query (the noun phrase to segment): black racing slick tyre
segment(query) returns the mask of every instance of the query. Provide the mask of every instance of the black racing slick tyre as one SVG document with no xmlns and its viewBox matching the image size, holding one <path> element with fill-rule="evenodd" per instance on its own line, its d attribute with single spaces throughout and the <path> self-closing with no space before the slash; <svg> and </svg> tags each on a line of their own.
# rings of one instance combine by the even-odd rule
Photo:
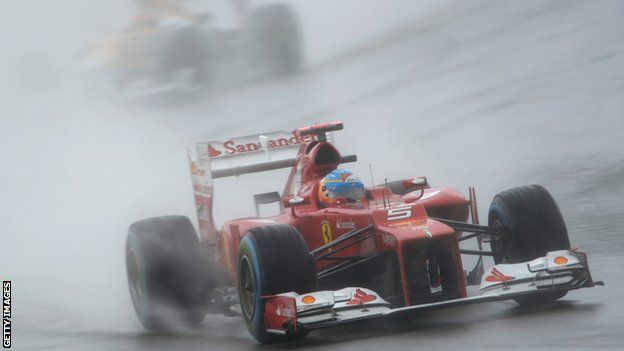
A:
<svg viewBox="0 0 624 351">
<path fill-rule="evenodd" d="M 150 331 L 168 331 L 181 326 L 197 326 L 203 321 L 205 314 L 204 304 L 213 285 L 210 266 L 212 262 L 204 247 L 198 242 L 196 232 L 188 218 L 181 216 L 168 216 L 152 218 L 136 222 L 130 226 L 126 244 L 126 266 L 131 298 L 136 313 L 144 328 Z"/>
<path fill-rule="evenodd" d="M 570 244 L 566 227 L 560 211 L 554 199 L 545 188 L 539 185 L 532 185 L 510 189 L 497 194 L 490 205 L 488 222 L 490 226 L 496 226 L 507 225 L 511 227 L 510 235 L 498 239 L 494 238 L 491 243 L 495 263 L 515 263 L 527 261 L 543 256 L 549 251 L 570 249 Z M 539 294 L 534 294 L 514 300 L 523 305 L 552 301 L 564 296 L 567 291 L 559 291 Z"/>
<path fill-rule="evenodd" d="M 266 331 L 264 316 L 265 301 L 262 296 L 294 291 L 300 294 L 313 291 L 316 287 L 316 274 L 313 260 L 309 254 L 307 245 L 299 231 L 294 227 L 287 225 L 271 225 L 252 229 L 248 232 L 240 243 L 238 257 L 238 285 L 239 296 L 243 318 L 250 333 L 259 343 L 265 343 L 290 340 L 299 337 L 305 337 L 306 332 L 300 329 L 297 335 L 292 334 L 283 336 L 270 334 Z"/>
<path fill-rule="evenodd" d="M 207 39 L 204 33 L 198 28 L 192 26 L 180 29 L 173 33 L 171 38 L 163 53 L 161 65 L 161 74 L 164 81 L 168 82 L 176 79 L 175 75 L 179 72 L 185 70 L 191 70 L 191 76 L 190 78 L 192 83 L 203 85 L 207 84 L 211 78 L 211 68 L 209 60 L 209 53 Z"/>
<path fill-rule="evenodd" d="M 247 32 L 249 36 L 250 59 L 257 65 L 261 66 L 270 73 L 276 75 L 286 75 L 293 74 L 300 70 L 302 63 L 302 43 L 299 18 L 291 6 L 287 4 L 278 3 L 262 6 L 254 10 L 249 18 Z"/>
</svg>

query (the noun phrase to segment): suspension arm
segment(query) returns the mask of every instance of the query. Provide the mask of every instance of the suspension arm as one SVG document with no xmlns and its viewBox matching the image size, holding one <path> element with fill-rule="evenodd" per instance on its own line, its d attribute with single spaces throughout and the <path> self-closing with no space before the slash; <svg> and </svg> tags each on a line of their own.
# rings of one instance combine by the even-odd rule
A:
<svg viewBox="0 0 624 351">
<path fill-rule="evenodd" d="M 440 218 L 431 218 L 435 220 L 445 224 L 457 231 L 464 232 L 469 232 L 477 234 L 482 234 L 494 236 L 499 237 L 512 228 L 509 226 L 501 226 L 493 227 L 474 224 L 446 219 Z M 461 239 L 464 240 L 475 236 L 467 236 Z"/>
<path fill-rule="evenodd" d="M 314 250 L 310 251 L 310 255 L 315 256 L 319 253 L 335 247 L 339 244 L 344 242 L 350 239 L 358 236 L 361 234 L 371 231 L 374 225 L 370 224 L 362 228 L 354 230 L 325 245 L 321 246 Z M 347 245 L 350 246 L 352 245 Z"/>
</svg>

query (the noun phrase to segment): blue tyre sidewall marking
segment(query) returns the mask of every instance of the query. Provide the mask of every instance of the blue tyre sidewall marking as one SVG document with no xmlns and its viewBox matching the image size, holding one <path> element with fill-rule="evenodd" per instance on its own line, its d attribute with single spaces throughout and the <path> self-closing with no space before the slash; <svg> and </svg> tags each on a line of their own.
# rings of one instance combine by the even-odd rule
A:
<svg viewBox="0 0 624 351">
<path fill-rule="evenodd" d="M 243 240 L 243 242 L 248 249 L 254 266 L 254 278 L 256 282 L 256 290 L 254 315 L 252 316 L 251 321 L 254 327 L 255 334 L 262 334 L 264 327 L 262 324 L 263 313 L 262 311 L 263 309 L 261 305 L 262 299 L 262 284 L 260 270 L 260 265 L 254 242 L 248 235 Z"/>
<path fill-rule="evenodd" d="M 509 224 L 509 222 L 504 213 L 496 204 L 491 204 L 489 209 L 490 211 L 495 213 L 502 224 L 507 225 Z"/>
<path fill-rule="evenodd" d="M 495 213 L 497 218 L 501 223 L 503 225 L 510 225 L 509 221 L 503 210 L 498 206 L 496 204 L 492 203 L 490 206 L 489 211 Z"/>
</svg>

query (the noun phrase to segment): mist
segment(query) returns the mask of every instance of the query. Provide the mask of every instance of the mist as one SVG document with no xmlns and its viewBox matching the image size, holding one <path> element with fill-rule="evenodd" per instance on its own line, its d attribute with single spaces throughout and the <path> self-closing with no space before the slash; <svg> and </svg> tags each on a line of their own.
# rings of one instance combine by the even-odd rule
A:
<svg viewBox="0 0 624 351">
<path fill-rule="evenodd" d="M 130 303 L 125 275 L 124 248 L 128 225 L 139 219 L 168 214 L 195 215 L 186 148 L 194 143 L 275 130 L 290 130 L 316 122 L 344 120 L 345 130 L 336 134 L 336 145 L 343 154 L 358 153 L 359 163 L 347 166 L 369 184 L 369 163 L 377 181 L 424 175 L 434 185 L 466 189 L 475 185 L 483 222 L 493 195 L 512 186 L 537 183 L 545 185 L 559 202 L 572 240 L 597 258 L 596 273 L 613 278 L 624 241 L 618 232 L 624 203 L 619 195 L 624 191 L 624 145 L 619 138 L 624 130 L 623 3 L 616 1 L 477 1 L 341 0 L 289 1 L 300 15 L 305 55 L 302 71 L 292 76 L 217 85 L 184 103 L 164 104 L 159 101 L 129 101 L 94 83 L 79 69 L 86 46 L 92 39 L 121 30 L 134 14 L 133 1 L 59 0 L 6 0 L 0 3 L 0 180 L 1 247 L 0 276 L 13 281 L 15 300 L 15 340 L 32 349 L 44 347 L 98 349 L 97 340 L 123 336 L 122 349 L 187 346 L 197 348 L 208 339 L 175 339 L 159 344 L 145 339 Z M 216 221 L 254 215 L 252 194 L 283 189 L 286 171 L 219 180 L 215 183 Z M 205 329 L 194 335 L 212 339 L 227 334 L 216 346 L 253 345 L 239 320 L 208 316 Z M 589 323 L 610 330 L 622 322 L 620 301 L 610 312 L 599 301 L 615 301 L 614 290 L 591 292 L 583 302 L 593 308 Z M 505 330 L 521 321 L 498 321 L 495 309 L 485 325 L 513 338 L 521 337 Z M 231 26 L 224 5 L 214 1 L 215 19 Z M 444 347 L 479 339 L 456 330 L 461 337 L 445 341 Z M 393 334 L 376 334 L 369 347 L 385 344 Z M 361 346 L 366 340 L 341 343 L 337 349 Z M 458 318 L 468 323 L 477 321 L 470 310 Z M 419 329 L 424 345 L 439 345 Z M 336 341 L 341 333 L 317 336 Z M 493 347 L 486 342 L 477 348 Z"/>
</svg>

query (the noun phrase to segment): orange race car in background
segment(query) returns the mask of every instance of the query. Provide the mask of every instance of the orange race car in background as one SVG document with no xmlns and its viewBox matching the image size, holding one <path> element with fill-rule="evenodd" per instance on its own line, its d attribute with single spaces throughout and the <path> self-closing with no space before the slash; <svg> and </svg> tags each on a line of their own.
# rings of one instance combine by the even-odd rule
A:
<svg viewBox="0 0 624 351">
<path fill-rule="evenodd" d="M 93 70 L 103 70 L 112 76 L 116 87 L 121 93 L 130 97 L 172 92 L 194 92 L 205 88 L 216 81 L 237 81 L 263 77 L 296 73 L 301 66 L 303 58 L 300 25 L 297 14 L 289 5 L 277 2 L 251 8 L 245 0 L 230 1 L 229 7 L 216 5 L 225 1 L 173 0 L 139 0 L 137 4 L 137 11 L 128 25 L 116 34 L 99 38 L 89 43 L 81 67 Z M 216 8 L 220 15 L 230 10 L 231 17 L 219 22 L 209 10 Z"/>
</svg>

